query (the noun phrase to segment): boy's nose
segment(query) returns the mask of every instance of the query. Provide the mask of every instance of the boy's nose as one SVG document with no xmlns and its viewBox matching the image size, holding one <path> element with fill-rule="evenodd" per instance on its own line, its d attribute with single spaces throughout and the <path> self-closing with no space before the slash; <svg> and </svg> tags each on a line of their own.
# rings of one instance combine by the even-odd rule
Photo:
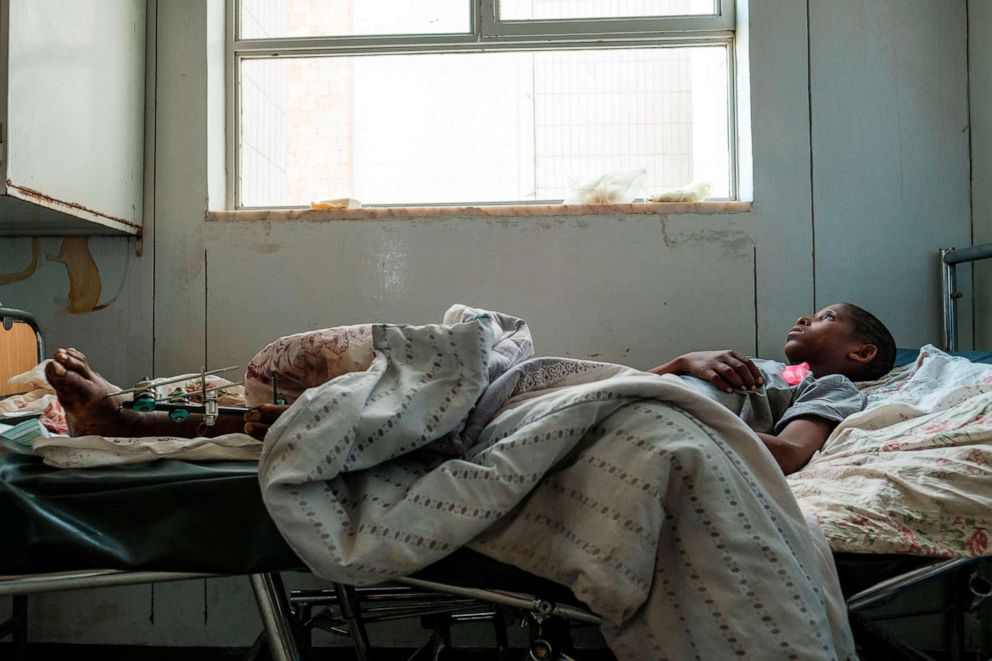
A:
<svg viewBox="0 0 992 661">
<path fill-rule="evenodd" d="M 796 324 L 800 326 L 805 326 L 810 325 L 810 321 L 809 317 L 803 316 L 799 316 L 796 321 Z"/>
</svg>

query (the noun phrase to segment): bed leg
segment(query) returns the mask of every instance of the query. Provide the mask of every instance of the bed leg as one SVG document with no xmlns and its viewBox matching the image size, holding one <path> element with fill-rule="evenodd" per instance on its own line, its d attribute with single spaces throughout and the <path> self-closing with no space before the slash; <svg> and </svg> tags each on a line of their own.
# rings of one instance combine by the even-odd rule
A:
<svg viewBox="0 0 992 661">
<path fill-rule="evenodd" d="M 967 581 L 970 577 L 968 573 L 962 572 L 955 572 L 950 575 L 945 582 L 945 606 L 946 610 L 945 621 L 945 635 L 949 661 L 962 661 L 964 654 L 964 619 L 965 611 L 963 605 L 963 600 L 968 593 Z"/>
<path fill-rule="evenodd" d="M 16 624 L 12 634 L 13 656 L 14 661 L 27 661 L 27 617 L 28 595 L 15 595 L 12 599 L 12 614 Z"/>
<path fill-rule="evenodd" d="M 254 574 L 250 576 L 252 586 L 265 629 L 271 655 L 274 661 L 303 661 L 293 631 L 285 595 L 279 586 L 278 577 L 272 574 Z"/>
<path fill-rule="evenodd" d="M 337 597 L 341 615 L 345 620 L 352 637 L 355 654 L 358 661 L 367 661 L 369 657 L 370 644 L 361 616 L 361 609 L 355 594 L 355 588 L 334 582 L 333 586 Z"/>
<path fill-rule="evenodd" d="M 494 607 L 493 626 L 496 640 L 497 654 L 498 661 L 507 661 L 510 647 L 508 637 L 508 624 L 505 609 L 498 605 Z"/>
<path fill-rule="evenodd" d="M 0 623 L 0 639 L 11 636 L 11 661 L 26 661 L 27 655 L 27 595 L 13 595 L 12 600 L 12 614 L 10 618 Z"/>
<path fill-rule="evenodd" d="M 0 623 L 0 639 L 11 636 L 11 661 L 26 661 L 27 657 L 27 595 L 13 595 L 12 600 L 12 614 L 10 618 Z"/>
</svg>

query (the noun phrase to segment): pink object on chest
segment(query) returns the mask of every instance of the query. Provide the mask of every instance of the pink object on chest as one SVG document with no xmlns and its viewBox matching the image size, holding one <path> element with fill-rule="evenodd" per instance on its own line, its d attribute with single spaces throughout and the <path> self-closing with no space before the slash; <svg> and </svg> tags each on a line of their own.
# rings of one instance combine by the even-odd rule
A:
<svg viewBox="0 0 992 661">
<path fill-rule="evenodd" d="M 807 361 L 799 364 L 786 366 L 782 371 L 781 375 L 788 385 L 793 386 L 797 385 L 802 382 L 805 377 L 812 371 Z"/>
</svg>

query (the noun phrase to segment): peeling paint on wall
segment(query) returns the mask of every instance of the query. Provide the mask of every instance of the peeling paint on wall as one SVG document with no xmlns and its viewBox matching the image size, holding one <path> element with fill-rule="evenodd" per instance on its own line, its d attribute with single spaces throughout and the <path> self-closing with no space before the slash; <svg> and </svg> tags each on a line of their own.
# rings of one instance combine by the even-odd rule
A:
<svg viewBox="0 0 992 661">
<path fill-rule="evenodd" d="M 716 243 L 722 245 L 725 251 L 725 257 L 741 256 L 752 250 L 754 246 L 754 238 L 740 231 L 727 229 L 698 229 L 688 232 L 676 230 L 670 227 L 670 222 L 667 216 L 659 216 L 662 240 L 667 248 L 678 248 L 680 244 L 699 243 Z"/>
<path fill-rule="evenodd" d="M 63 241 L 58 255 L 46 255 L 49 260 L 61 263 L 66 267 L 69 280 L 69 287 L 67 311 L 72 314 L 81 314 L 103 309 L 106 305 L 98 305 L 102 289 L 102 283 L 99 269 L 89 250 L 88 239 L 84 237 L 67 237 Z"/>
<path fill-rule="evenodd" d="M 22 281 L 31 276 L 36 270 L 38 266 L 40 254 L 40 238 L 32 238 L 32 254 L 31 261 L 28 267 L 20 272 L 7 274 L 0 274 L 0 286 L 14 283 Z"/>
<path fill-rule="evenodd" d="M 281 245 L 277 243 L 260 243 L 256 245 L 256 251 L 261 254 L 268 254 L 278 252 L 282 249 Z"/>
</svg>

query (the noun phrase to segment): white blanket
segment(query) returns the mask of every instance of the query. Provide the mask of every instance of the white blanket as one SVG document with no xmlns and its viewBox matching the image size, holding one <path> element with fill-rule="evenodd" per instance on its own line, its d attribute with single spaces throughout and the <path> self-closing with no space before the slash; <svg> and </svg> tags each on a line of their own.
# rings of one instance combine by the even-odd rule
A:
<svg viewBox="0 0 992 661">
<path fill-rule="evenodd" d="M 481 315 L 456 325 L 418 327 L 373 325 L 375 357 L 369 370 L 347 374 L 305 392 L 268 433 L 259 469 L 264 502 L 284 537 L 316 574 L 333 581 L 368 585 L 415 572 L 466 544 L 489 556 L 566 585 L 608 622 L 603 629 L 614 652 L 624 659 L 854 658 L 853 648 L 828 554 L 810 531 L 777 465 L 755 435 L 729 411 L 683 387 L 677 378 L 659 377 L 618 366 L 562 359 L 543 359 L 508 365 L 501 348 L 511 333 L 505 316 Z"/>
<path fill-rule="evenodd" d="M 162 459 L 180 459 L 190 461 L 256 461 L 261 453 L 262 443 L 247 435 L 236 433 L 209 438 L 201 437 L 190 439 L 174 437 L 105 437 L 92 435 L 75 437 L 59 436 L 35 439 L 33 443 L 34 453 L 42 457 L 46 464 L 60 468 L 81 468 L 142 463 Z"/>
</svg>

